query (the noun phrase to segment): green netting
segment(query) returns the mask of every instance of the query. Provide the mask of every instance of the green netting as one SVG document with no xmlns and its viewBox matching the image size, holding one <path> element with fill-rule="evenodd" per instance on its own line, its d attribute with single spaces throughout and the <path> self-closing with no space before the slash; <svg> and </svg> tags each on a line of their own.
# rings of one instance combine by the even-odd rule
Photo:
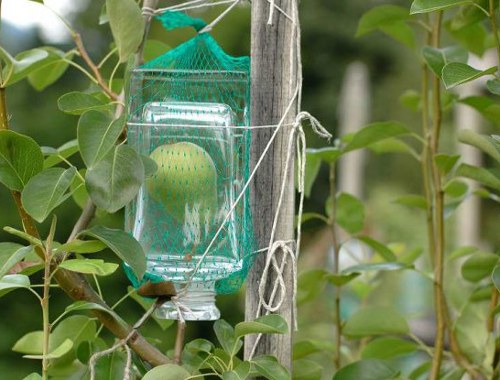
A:
<svg viewBox="0 0 500 380">
<path fill-rule="evenodd" d="M 131 74 L 128 106 L 129 116 L 127 142 L 140 153 L 151 157 L 159 165 L 156 174 L 146 180 L 136 199 L 126 210 L 126 228 L 143 246 L 148 258 L 147 274 L 140 284 L 126 266 L 127 274 L 136 287 L 149 280 L 153 282 L 170 281 L 181 284 L 191 279 L 196 283 L 215 284 L 217 293 L 232 293 L 242 285 L 253 259 L 254 239 L 248 192 L 230 213 L 231 208 L 249 177 L 250 130 L 243 127 L 249 125 L 249 58 L 228 56 L 208 33 L 202 33 L 163 55 L 133 70 Z M 176 12 L 168 12 L 158 17 L 167 29 L 190 25 L 199 30 L 205 26 L 204 22 Z M 195 268 L 222 224 L 222 229 L 195 273 Z M 222 223 L 228 214 L 228 222 Z"/>
</svg>

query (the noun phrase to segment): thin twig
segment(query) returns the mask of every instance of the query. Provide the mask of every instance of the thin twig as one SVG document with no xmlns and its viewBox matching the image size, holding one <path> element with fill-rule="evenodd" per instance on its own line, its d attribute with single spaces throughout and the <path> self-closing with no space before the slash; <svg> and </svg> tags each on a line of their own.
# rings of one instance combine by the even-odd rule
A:
<svg viewBox="0 0 500 380">
<path fill-rule="evenodd" d="M 98 67 L 89 56 L 87 51 L 82 41 L 80 33 L 75 33 L 73 36 L 75 44 L 82 58 L 86 63 L 91 70 L 95 77 L 99 85 L 106 94 L 113 100 L 118 100 L 118 95 L 111 90 L 108 86 L 103 78 L 101 73 Z"/>
<path fill-rule="evenodd" d="M 184 343 L 186 324 L 184 321 L 179 320 L 177 324 L 177 332 L 174 351 L 174 363 L 179 364 L 183 363 L 182 362 L 182 354 Z"/>
<path fill-rule="evenodd" d="M 336 179 L 336 164 L 332 163 L 330 166 L 329 180 L 330 192 L 330 196 L 332 203 L 332 209 L 329 224 L 332 230 L 333 256 L 334 261 L 333 268 L 333 274 L 338 275 L 340 268 L 340 245 L 336 228 L 336 198 L 337 194 Z M 335 339 L 336 343 L 334 359 L 334 363 L 337 370 L 341 368 L 341 355 L 342 333 L 341 308 L 341 286 L 335 286 L 335 316 L 336 334 Z"/>
</svg>

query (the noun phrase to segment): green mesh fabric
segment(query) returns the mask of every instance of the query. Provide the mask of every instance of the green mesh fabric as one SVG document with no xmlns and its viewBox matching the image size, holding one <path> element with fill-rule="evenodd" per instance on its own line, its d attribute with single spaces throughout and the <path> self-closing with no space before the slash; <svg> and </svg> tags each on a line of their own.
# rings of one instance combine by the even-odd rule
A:
<svg viewBox="0 0 500 380">
<path fill-rule="evenodd" d="M 253 261 L 254 239 L 248 191 L 230 214 L 230 209 L 240 194 L 249 176 L 250 130 L 243 127 L 249 125 L 249 57 L 236 58 L 226 54 L 208 33 L 202 33 L 166 53 L 133 70 L 131 74 L 128 104 L 128 143 L 140 153 L 153 159 L 158 167 L 157 172 L 145 182 L 136 199 L 126 208 L 126 228 L 142 245 L 147 255 L 148 263 L 146 276 L 140 283 L 125 265 L 126 273 L 135 287 L 149 280 L 153 282 L 170 281 L 181 284 L 189 280 L 199 283 L 215 283 L 216 293 L 232 293 L 240 288 Z M 204 22 L 176 12 L 167 12 L 159 17 L 166 29 L 190 25 L 199 30 L 205 26 Z M 195 269 L 211 243 L 211 247 L 194 274 Z M 223 226 L 218 236 L 214 238 L 221 225 Z M 223 223 L 228 214 L 230 219 Z"/>
</svg>

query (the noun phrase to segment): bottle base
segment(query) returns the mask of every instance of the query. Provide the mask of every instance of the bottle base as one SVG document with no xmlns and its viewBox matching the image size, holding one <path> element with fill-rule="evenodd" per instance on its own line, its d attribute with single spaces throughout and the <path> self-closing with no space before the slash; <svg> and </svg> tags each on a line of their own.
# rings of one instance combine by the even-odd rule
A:
<svg viewBox="0 0 500 380">
<path fill-rule="evenodd" d="M 187 321 L 209 321 L 216 320 L 220 318 L 220 312 L 213 302 L 212 304 L 190 305 L 186 305 L 186 310 L 182 310 L 182 318 Z M 156 317 L 163 319 L 170 319 L 177 320 L 181 319 L 179 315 L 179 309 L 172 302 L 168 301 L 157 308 L 155 312 Z"/>
</svg>

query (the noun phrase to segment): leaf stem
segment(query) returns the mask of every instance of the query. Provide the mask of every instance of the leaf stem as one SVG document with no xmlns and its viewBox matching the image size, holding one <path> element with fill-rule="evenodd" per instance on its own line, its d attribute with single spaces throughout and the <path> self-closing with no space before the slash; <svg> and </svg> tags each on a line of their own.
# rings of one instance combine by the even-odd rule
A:
<svg viewBox="0 0 500 380">
<path fill-rule="evenodd" d="M 46 241 L 46 247 L 44 251 L 45 255 L 44 259 L 43 296 L 41 302 L 42 311 L 43 329 L 42 365 L 42 376 L 43 380 L 48 379 L 48 369 L 50 363 L 48 357 L 49 353 L 50 333 L 51 327 L 50 323 L 49 308 L 50 288 L 51 280 L 51 262 L 52 244 L 55 233 L 57 219 L 54 215 L 51 225 L 49 234 Z"/>
<path fill-rule="evenodd" d="M 336 179 L 336 166 L 335 162 L 330 164 L 329 178 L 330 196 L 332 203 L 332 209 L 331 216 L 329 221 L 332 231 L 333 255 L 333 274 L 338 276 L 340 268 L 340 260 L 339 256 L 340 252 L 340 245 L 336 228 L 336 209 L 337 205 L 336 198 L 337 194 Z M 341 286 L 335 286 L 335 321 L 336 327 L 334 363 L 337 370 L 341 368 L 341 356 L 342 334 L 341 305 Z"/>
<path fill-rule="evenodd" d="M 92 60 L 88 54 L 83 42 L 79 33 L 74 33 L 73 37 L 75 44 L 82 58 L 91 70 L 99 85 L 106 94 L 114 101 L 118 100 L 118 95 L 111 90 L 106 83 L 99 69 Z"/>
<path fill-rule="evenodd" d="M 487 14 L 490 20 L 493 34 L 495 42 L 497 54 L 497 58 L 498 62 L 497 64 L 500 68 L 500 41 L 498 33 L 498 27 L 496 18 L 494 0 L 489 0 L 489 11 Z"/>
</svg>

